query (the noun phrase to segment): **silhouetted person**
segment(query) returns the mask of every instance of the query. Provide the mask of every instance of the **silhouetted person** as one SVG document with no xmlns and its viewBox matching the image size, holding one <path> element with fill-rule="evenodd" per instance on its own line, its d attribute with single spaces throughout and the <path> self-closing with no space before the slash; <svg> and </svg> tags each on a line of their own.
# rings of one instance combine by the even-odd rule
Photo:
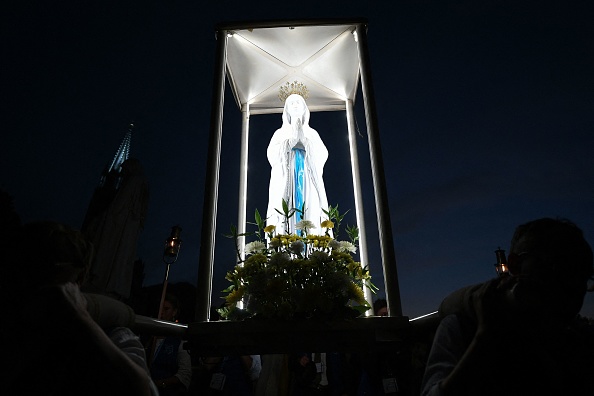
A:
<svg viewBox="0 0 594 396">
<path fill-rule="evenodd" d="M 101 327 L 87 310 L 98 301 L 87 297 L 78 289 L 88 273 L 93 250 L 91 245 L 79 232 L 59 223 L 49 222 L 39 222 L 24 225 L 11 234 L 10 249 L 2 251 L 4 277 L 10 280 L 2 290 L 2 299 L 5 304 L 1 326 L 4 364 L 0 380 L 3 395 L 157 395 L 157 390 L 150 379 L 142 345 L 129 328 L 118 326 Z"/>
<path fill-rule="evenodd" d="M 397 360 L 392 351 L 381 350 L 362 354 L 355 354 L 355 361 L 360 372 L 360 376 L 357 388 L 357 395 L 362 396 L 384 395 L 385 394 L 395 393 L 398 389 L 397 368 Z M 373 316 L 386 317 L 389 315 L 387 300 L 383 298 L 377 298 L 373 304 Z"/>
<path fill-rule="evenodd" d="M 11 278 L 7 275 L 7 271 L 10 271 L 10 267 L 16 263 L 12 262 L 14 258 L 7 257 L 5 253 L 13 250 L 15 246 L 12 246 L 14 234 L 19 231 L 21 224 L 20 217 L 14 207 L 13 197 L 7 192 L 0 189 L 0 251 L 2 255 L 0 270 L 3 276 L 0 276 L 0 290 L 9 286 L 11 282 Z"/>
<path fill-rule="evenodd" d="M 375 316 L 387 316 L 389 315 L 387 303 L 387 300 L 383 298 L 379 298 L 374 301 L 373 306 L 373 311 Z"/>
<path fill-rule="evenodd" d="M 512 237 L 508 263 L 511 275 L 459 290 L 446 298 L 440 308 L 442 319 L 436 333 L 424 376 L 423 395 L 592 395 L 594 390 L 594 334 L 588 322 L 578 316 L 587 288 L 587 283 L 593 273 L 593 257 L 591 248 L 584 238 L 580 229 L 569 221 L 544 218 L 519 226 Z"/>
<path fill-rule="evenodd" d="M 191 359 L 188 351 L 183 348 L 183 342 L 181 338 L 171 336 L 156 339 L 155 348 L 150 367 L 151 375 L 158 388 L 161 396 L 173 396 L 186 394 L 190 385 L 192 374 Z M 174 294 L 167 294 L 164 300 L 161 315 L 161 319 L 167 321 L 175 322 L 180 312 L 180 305 L 179 300 Z"/>
<path fill-rule="evenodd" d="M 354 382 L 353 374 L 347 354 L 335 352 L 327 353 L 311 353 L 293 354 L 289 355 L 289 369 L 292 375 L 291 382 L 291 388 L 289 394 L 293 396 L 343 396 L 354 395 Z"/>
<path fill-rule="evenodd" d="M 222 356 L 200 357 L 195 386 L 192 393 L 205 396 L 213 396 L 217 395 L 226 396 L 251 396 L 255 394 L 255 388 L 262 369 L 261 359 L 260 355 L 231 355 L 229 356 Z M 214 307 L 211 307 L 210 321 L 214 321 L 222 319 Z M 223 303 L 221 307 L 226 306 Z"/>
</svg>

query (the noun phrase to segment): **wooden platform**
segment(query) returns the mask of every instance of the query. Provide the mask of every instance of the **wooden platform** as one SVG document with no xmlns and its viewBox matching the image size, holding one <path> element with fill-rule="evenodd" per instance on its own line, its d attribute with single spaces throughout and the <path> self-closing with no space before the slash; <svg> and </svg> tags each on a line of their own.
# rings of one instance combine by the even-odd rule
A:
<svg viewBox="0 0 594 396">
<path fill-rule="evenodd" d="M 184 338 L 188 341 L 187 347 L 193 355 L 210 356 L 261 354 L 279 354 L 308 351 L 347 352 L 368 352 L 402 348 L 410 337 L 412 328 L 407 317 L 370 317 L 341 321 L 308 321 L 294 322 L 250 320 L 240 322 L 226 321 L 198 322 L 189 324 Z"/>
</svg>

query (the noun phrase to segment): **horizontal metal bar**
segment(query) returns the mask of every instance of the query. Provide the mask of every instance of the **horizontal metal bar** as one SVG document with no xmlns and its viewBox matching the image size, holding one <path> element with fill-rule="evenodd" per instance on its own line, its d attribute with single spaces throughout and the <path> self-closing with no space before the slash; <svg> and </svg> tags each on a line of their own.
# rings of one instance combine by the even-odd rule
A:
<svg viewBox="0 0 594 396">
<path fill-rule="evenodd" d="M 188 325 L 170 322 L 140 315 L 135 315 L 135 324 L 133 330 L 138 333 L 156 336 L 176 336 L 181 338 L 185 338 L 187 333 Z"/>
</svg>

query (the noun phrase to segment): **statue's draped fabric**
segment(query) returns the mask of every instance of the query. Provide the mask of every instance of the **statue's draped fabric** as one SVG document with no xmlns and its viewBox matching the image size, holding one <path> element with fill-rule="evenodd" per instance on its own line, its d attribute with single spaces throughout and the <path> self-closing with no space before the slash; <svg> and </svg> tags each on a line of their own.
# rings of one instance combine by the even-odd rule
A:
<svg viewBox="0 0 594 396">
<path fill-rule="evenodd" d="M 267 155 L 271 168 L 271 175 L 269 189 L 269 198 L 267 214 L 267 225 L 276 225 L 278 233 L 295 232 L 295 223 L 301 219 L 294 216 L 290 219 L 289 230 L 285 230 L 284 219 L 275 209 L 282 211 L 282 200 L 286 200 L 289 208 L 301 208 L 305 203 L 305 213 L 303 219 L 311 221 L 319 230 L 321 222 L 327 218 L 322 210 L 328 210 L 328 203 L 323 178 L 323 168 L 328 157 L 328 151 L 316 130 L 309 126 L 309 119 L 310 113 L 302 96 L 293 94 L 287 98 L 282 118 L 283 124 L 273 135 L 267 150 Z M 299 117 L 291 116 L 287 105 L 292 100 L 301 100 L 303 107 L 303 114 Z"/>
</svg>

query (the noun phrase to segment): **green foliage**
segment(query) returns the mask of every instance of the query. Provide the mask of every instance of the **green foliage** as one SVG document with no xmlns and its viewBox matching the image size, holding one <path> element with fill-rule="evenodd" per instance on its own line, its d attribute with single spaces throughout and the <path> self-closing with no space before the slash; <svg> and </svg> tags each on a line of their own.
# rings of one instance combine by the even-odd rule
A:
<svg viewBox="0 0 594 396">
<path fill-rule="evenodd" d="M 346 227 L 351 242 L 337 240 L 329 236 L 328 232 L 324 235 L 307 234 L 307 228 L 302 236 L 294 234 L 277 234 L 274 226 L 265 226 L 265 222 L 256 209 L 254 223 L 249 223 L 257 227 L 257 233 L 246 233 L 242 235 L 255 234 L 259 240 L 247 243 L 244 250 L 246 258 L 226 274 L 226 279 L 232 284 L 224 290 L 226 306 L 218 312 L 225 318 L 233 320 L 242 320 L 248 318 L 261 318 L 290 320 L 316 318 L 321 319 L 346 319 L 358 316 L 362 313 L 371 308 L 364 296 L 363 288 L 367 287 L 374 292 L 378 289 L 372 284 L 368 269 L 352 258 L 357 249 L 358 231 L 357 227 Z M 325 212 L 335 223 L 327 221 L 321 223 L 328 229 L 332 228 L 336 236 L 339 230 L 338 226 L 345 215 L 338 212 L 338 206 L 331 207 Z M 289 208 L 287 202 L 282 200 L 282 212 L 277 210 L 284 218 L 285 224 L 295 213 L 304 211 L 305 205 L 301 209 Z M 235 238 L 238 257 L 242 257 L 237 242 L 239 236 L 235 227 L 231 227 L 231 237 Z M 260 238 L 263 230 L 266 238 Z M 242 309 L 237 305 L 242 302 Z"/>
<path fill-rule="evenodd" d="M 335 224 L 334 238 L 338 238 L 341 223 L 344 217 L 349 211 L 348 209 L 345 213 L 341 214 L 340 213 L 338 209 L 338 203 L 334 208 L 331 204 L 328 209 L 329 210 L 323 210 L 323 212 L 327 215 L 329 220 L 333 221 Z"/>
</svg>

